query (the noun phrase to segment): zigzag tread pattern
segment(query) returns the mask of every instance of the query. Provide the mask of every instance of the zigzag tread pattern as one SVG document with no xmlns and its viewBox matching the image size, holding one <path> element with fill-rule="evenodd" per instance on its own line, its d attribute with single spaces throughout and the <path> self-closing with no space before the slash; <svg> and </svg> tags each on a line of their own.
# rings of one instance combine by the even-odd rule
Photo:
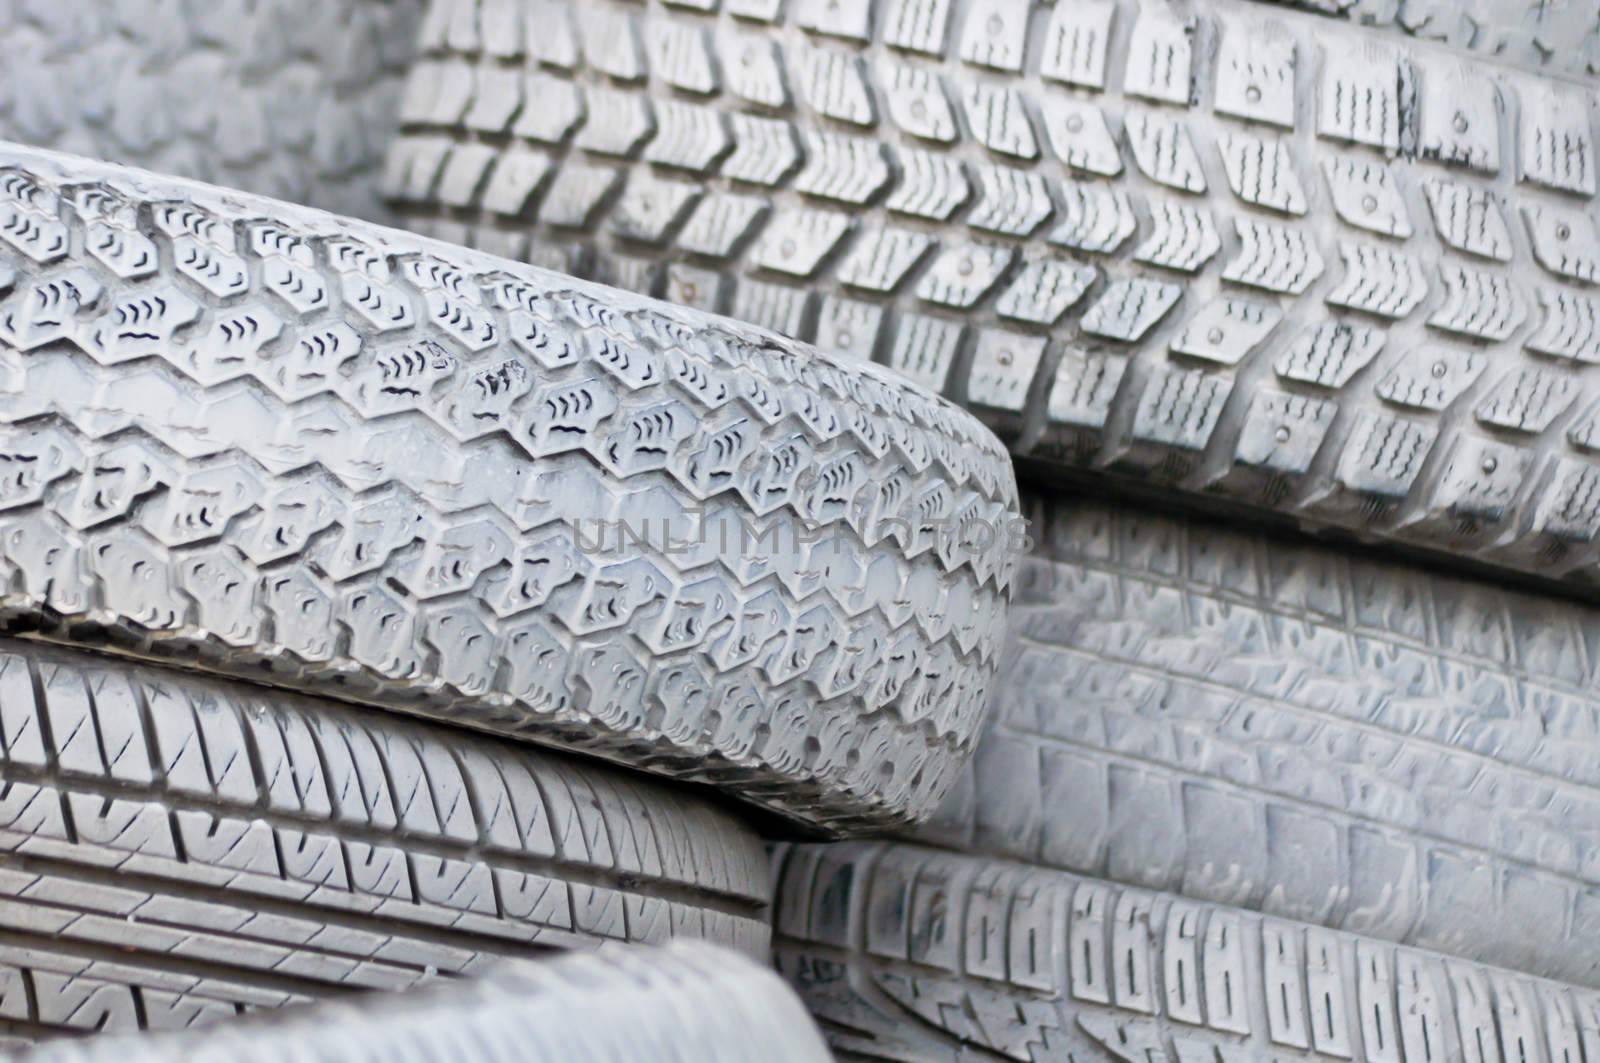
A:
<svg viewBox="0 0 1600 1063">
<path fill-rule="evenodd" d="M 594 1063 L 624 1059 L 649 1059 L 669 1063 L 741 1063 L 752 1058 L 752 1045 L 781 1045 L 781 1057 L 794 1063 L 823 1063 L 830 1058 L 823 1039 L 792 990 L 766 964 L 710 945 L 678 942 L 666 946 L 559 956 L 536 962 L 504 962 L 474 977 L 393 993 L 326 1002 L 283 1014 L 251 1015 L 202 1030 L 56 1040 L 25 1055 L 34 1063 L 140 1063 L 183 1058 L 261 1063 L 289 1058 L 346 1059 L 358 1056 L 437 1062 L 468 1059 L 491 1063 L 538 1059 Z"/>
<path fill-rule="evenodd" d="M 1069 497 L 1028 507 L 1038 546 L 1021 568 L 1001 686 L 977 754 L 939 814 L 911 835 L 927 843 L 1010 858 L 1279 915 L 1582 985 L 1600 987 L 1600 969 L 1590 945 L 1600 928 L 1600 776 L 1591 754 L 1600 736 L 1600 704 L 1594 698 L 1600 611 L 1188 519 Z"/>
<path fill-rule="evenodd" d="M 1585 1060 L 1600 1049 L 1600 993 L 1295 921 L 1023 864 L 890 843 L 850 842 L 831 847 L 798 846 L 780 853 L 776 953 L 779 970 L 799 992 L 842 1059 L 974 1061 L 1104 1060 L 1118 1063 L 1377 1060 L 1411 1063 L 1464 1059 Z"/>
<path fill-rule="evenodd" d="M 0 652 L 0 1019 L 37 1032 L 184 1027 L 231 1014 L 364 989 L 398 989 L 441 975 L 473 974 L 493 961 L 615 942 L 713 941 L 761 957 L 767 946 L 767 861 L 758 838 L 729 814 L 694 796 L 600 765 L 377 712 L 63 649 L 6 641 Z"/>
<path fill-rule="evenodd" d="M 0 93 L 0 139 L 104 158 L 372 220 L 393 222 L 377 191 L 426 0 L 331 0 L 313 5 L 279 2 L 221 5 L 205 0 L 83 0 L 67 16 L 46 6 L 12 5 L 0 12 L 0 48 L 10 59 L 4 91 Z"/>
<path fill-rule="evenodd" d="M 86 632 L 139 652 L 579 749 L 669 775 L 723 782 L 786 815 L 824 825 L 913 820 L 930 812 L 969 747 L 995 661 L 1013 560 L 1014 479 L 1003 447 L 972 416 L 881 368 L 843 362 L 757 330 L 466 251 L 280 204 L 18 147 L 0 153 L 0 213 L 16 221 L 0 257 L 0 358 L 14 374 L 0 399 L 0 461 L 9 471 L 0 518 L 7 541 L 0 609 L 11 624 L 70 640 Z"/>
<path fill-rule="evenodd" d="M 1577 475 L 1597 461 L 1582 414 L 1596 402 L 1583 315 L 1600 272 L 1593 87 L 1440 44 L 1442 4 L 1408 38 L 1277 6 L 1202 1 L 1184 20 L 1127 0 L 1049 11 L 1000 2 L 864 5 L 846 33 L 775 7 L 759 26 L 730 4 L 599 1 L 640 39 L 694 32 L 729 71 L 755 50 L 774 85 L 801 84 L 819 54 L 831 50 L 859 97 L 846 119 L 797 95 L 709 90 L 694 99 L 707 122 L 756 123 L 788 153 L 733 139 L 738 168 L 711 166 L 704 179 L 715 194 L 750 195 L 765 207 L 739 243 L 709 247 L 694 226 L 654 244 L 598 225 L 584 233 L 554 226 L 537 191 L 508 208 L 446 199 L 437 188 L 454 152 L 468 152 L 473 180 L 492 179 L 505 130 L 485 136 L 433 115 L 407 121 L 391 155 L 389 195 L 409 226 L 516 256 L 556 249 L 566 267 L 670 296 L 675 273 L 718 278 L 702 305 L 810 339 L 830 339 L 829 312 L 845 297 L 875 309 L 875 339 L 850 351 L 891 365 L 902 327 L 931 318 L 949 326 L 957 358 L 937 383 L 984 418 L 1017 456 L 1290 515 L 1303 526 L 1336 528 L 1577 585 L 1593 595 L 1600 564 L 1600 515 L 1567 504 Z M 1220 302 L 1245 294 L 1269 299 L 1275 322 L 1249 356 L 1203 366 L 1210 393 L 1228 397 L 1201 443 L 1141 434 L 1138 412 L 1187 352 L 1173 347 Z M 579 47 L 558 73 L 532 52 L 480 59 L 481 36 L 424 39 L 430 73 L 411 80 L 419 99 L 451 90 L 463 102 L 495 93 L 485 71 L 537 67 L 577 94 L 627 92 L 648 112 L 670 102 L 643 77 L 624 86 Z M 1267 374 L 1264 360 L 1322 329 L 1375 328 L 1386 347 L 1339 386 Z M 533 147 L 552 171 L 581 173 L 603 220 L 609 185 L 649 188 L 648 141 L 625 151 L 590 151 L 579 131 Z M 1441 384 L 1452 400 L 1436 409 L 1393 405 L 1380 385 L 1406 350 L 1437 347 L 1447 375 L 1471 353 L 1487 371 Z M 1473 419 L 1470 410 L 1506 401 L 1501 384 L 1535 368 L 1559 376 L 1566 416 L 1530 417 L 1514 428 Z M 1096 283 L 1065 313 L 1007 314 L 1011 284 L 1033 270 L 1095 268 Z M 850 284 L 862 241 L 910 222 L 927 247 L 891 284 L 864 292 Z M 1009 368 L 1021 404 L 992 405 L 975 350 L 998 330 L 1030 356 Z M 1103 301 L 1154 283 L 1171 290 L 1163 317 L 1105 332 Z M 1096 411 L 1076 410 L 1084 349 L 1134 368 Z M 974 245 L 1004 269 L 982 288 L 943 276 L 949 258 Z M 1518 487 L 1493 508 L 1474 500 L 1504 493 L 1506 460 L 1478 473 L 1452 456 L 1500 448 L 1519 470 Z M 480 25 L 478 0 L 433 0 L 464 26 Z M 558 32 L 561 4 L 525 18 L 534 36 Z M 979 97 L 988 103 L 966 132 L 953 115 Z M 1296 430 L 1278 411 L 1318 410 L 1314 423 Z M 790 220 L 801 210 L 824 241 L 796 232 Z M 1224 350 L 1242 342 L 1220 327 L 1208 346 Z M 1120 83 L 1108 55 L 1129 55 Z"/>
</svg>

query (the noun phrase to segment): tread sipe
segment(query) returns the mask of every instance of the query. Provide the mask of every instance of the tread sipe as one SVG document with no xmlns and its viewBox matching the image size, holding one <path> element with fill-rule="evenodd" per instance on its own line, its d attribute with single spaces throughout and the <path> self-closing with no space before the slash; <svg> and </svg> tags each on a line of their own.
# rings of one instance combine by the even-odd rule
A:
<svg viewBox="0 0 1600 1063">
<path fill-rule="evenodd" d="M 996 659 L 1014 556 L 1015 485 L 1006 451 L 973 417 L 880 368 L 843 362 L 752 328 L 472 252 L 250 196 L 20 147 L 0 145 L 0 609 L 16 625 L 549 743 L 686 779 L 716 783 L 802 822 L 835 828 L 916 820 L 931 811 L 970 749 Z"/>
<path fill-rule="evenodd" d="M 0 641 L 0 1039 L 75 1032 L 184 1027 L 234 1013 L 364 989 L 399 989 L 435 974 L 474 973 L 491 961 L 606 943 L 701 938 L 766 957 L 769 867 L 761 842 L 738 820 L 693 794 L 602 765 L 357 707 L 24 642 Z"/>
<path fill-rule="evenodd" d="M 978 753 L 939 813 L 916 833 L 917 839 L 1364 934 L 1565 982 L 1600 986 L 1600 610 L 1223 526 L 1067 497 L 1028 507 L 1037 547 L 1019 566 L 1008 650 Z"/>
<path fill-rule="evenodd" d="M 0 138 L 131 164 L 375 220 L 388 216 L 378 196 L 379 171 L 396 122 L 400 92 L 424 9 L 424 0 L 74 0 L 68 5 L 38 0 L 10 0 L 0 5 Z"/>
<path fill-rule="evenodd" d="M 54 1042 L 22 1056 L 18 1063 L 158 1063 L 180 1059 L 196 1063 L 276 1063 L 288 1059 L 326 1063 L 373 1063 L 403 1059 L 412 1063 L 788 1063 L 826 1063 L 831 1058 L 817 1030 L 792 991 L 766 965 L 702 944 L 677 943 L 658 949 L 610 949 L 533 963 L 504 964 L 474 978 L 393 995 L 383 994 L 265 1017 L 241 1019 L 196 1032 Z"/>
<path fill-rule="evenodd" d="M 1600 313 L 1594 84 L 1523 71 L 1452 48 L 1273 5 L 1215 0 L 1178 4 L 1099 0 L 1045 4 L 1021 0 L 584 0 L 433 0 L 384 181 L 409 225 L 451 240 L 564 265 L 622 285 L 763 324 L 838 352 L 888 364 L 975 410 L 1037 469 L 1077 480 L 1086 474 L 1438 553 L 1600 590 Z"/>
<path fill-rule="evenodd" d="M 1505 1060 L 1579 1062 L 1600 1053 L 1600 994 L 1344 932 L 1029 866 L 902 845 L 847 842 L 836 846 L 799 846 L 781 855 L 775 949 L 779 967 L 823 1027 L 840 1060 L 1120 1063 L 1289 1063 L 1293 1061 L 1416 1063 Z"/>
</svg>

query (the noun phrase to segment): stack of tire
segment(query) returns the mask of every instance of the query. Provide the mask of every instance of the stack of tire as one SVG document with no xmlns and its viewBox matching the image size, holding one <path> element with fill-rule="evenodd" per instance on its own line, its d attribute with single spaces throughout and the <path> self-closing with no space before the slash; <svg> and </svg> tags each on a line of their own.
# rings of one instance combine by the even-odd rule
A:
<svg viewBox="0 0 1600 1063">
<path fill-rule="evenodd" d="M 815 1058 L 817 1036 L 757 968 L 696 950 L 695 938 L 773 961 L 844 1059 L 1600 1061 L 1600 389 L 1600 261 L 1594 132 L 1600 15 L 1511 2 L 1281 5 L 1248 0 L 436 0 L 426 8 L 351 0 L 344 30 L 422 19 L 398 114 L 381 184 L 396 220 L 433 241 L 219 189 L 16 146 L 0 150 L 0 606 L 13 639 L 0 658 L 0 1036 L 171 1026 L 363 989 L 447 983 L 162 1042 L 85 1041 L 89 1054 L 286 1052 L 353 1060 L 414 1047 L 442 1058 Z M 331 155 L 309 195 L 379 218 L 368 154 Z M 392 64 L 367 55 L 369 76 L 301 86 L 322 100 L 393 98 Z M 570 947 L 672 940 L 666 951 L 496 967 Z M 434 1015 L 472 1015 L 482 1041 L 428 1041 Z M 287 24 L 311 55 L 355 55 L 357 46 Z M 60 123 L 120 159 L 103 119 Z M 1017 558 L 1015 465 L 1033 543 Z M 184 54 L 240 45 L 200 34 Z M 236 90 L 276 98 L 266 75 Z"/>
</svg>

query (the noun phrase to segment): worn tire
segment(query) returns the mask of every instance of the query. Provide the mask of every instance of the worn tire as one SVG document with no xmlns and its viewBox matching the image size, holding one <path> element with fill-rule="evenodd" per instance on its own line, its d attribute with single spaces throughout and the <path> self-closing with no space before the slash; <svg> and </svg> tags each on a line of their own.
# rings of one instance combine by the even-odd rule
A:
<svg viewBox="0 0 1600 1063">
<path fill-rule="evenodd" d="M 1600 242 L 1593 209 L 1597 172 L 1591 87 L 1464 56 L 1454 49 L 1244 0 L 1030 4 L 1025 0 L 944 0 L 699 2 L 435 0 L 384 181 L 409 225 L 452 240 L 557 262 L 625 286 L 759 322 L 833 350 L 885 362 L 978 411 L 1039 474 L 1112 481 L 1577 584 L 1600 594 L 1600 432 L 1592 365 L 1600 360 Z"/>
<path fill-rule="evenodd" d="M 227 1014 L 368 988 L 398 989 L 437 973 L 471 973 L 490 961 L 616 941 L 656 942 L 675 937 L 705 939 L 765 957 L 770 883 L 765 850 L 750 828 L 698 795 L 600 765 L 375 711 L 34 644 L 0 641 L 0 1036 L 185 1026 Z"/>
<path fill-rule="evenodd" d="M 388 217 L 377 194 L 382 160 L 394 129 L 400 91 L 423 14 L 423 0 L 73 0 L 69 7 L 35 0 L 13 0 L 0 6 L 0 51 L 7 59 L 0 76 L 0 138 L 133 164 L 375 220 Z"/>
<path fill-rule="evenodd" d="M 840 1059 L 999 1061 L 1224 1061 L 1353 1060 L 1393 1063 L 1545 1059 L 1576 1063 L 1600 1053 L 1600 994 L 1348 933 L 1024 865 L 903 845 L 846 843 L 797 847 L 781 856 L 775 946 L 778 964 L 818 1019 Z"/>
<path fill-rule="evenodd" d="M 942 846 L 998 855 L 1417 946 L 1567 982 L 1600 987 L 1600 728 L 1600 611 L 1263 534 L 1089 500 L 1069 498 L 1028 507 L 1038 545 L 1018 570 L 1012 629 L 990 718 L 976 756 L 944 807 L 916 836 Z"/>
<path fill-rule="evenodd" d="M 677 944 L 657 949 L 610 949 L 538 962 L 501 965 L 472 978 L 410 991 L 327 1004 L 268 1017 L 242 1019 L 195 1032 L 55 1042 L 20 1057 L 30 1063 L 140 1063 L 181 1059 L 201 1063 L 277 1063 L 287 1059 L 333 1063 L 392 1060 L 491 1063 L 828 1063 L 830 1056 L 817 1030 L 792 991 L 768 967 L 743 956 L 701 944 Z"/>
<path fill-rule="evenodd" d="M 1349 0 L 1269 0 L 1427 40 L 1431 40 L 1531 70 L 1546 70 L 1580 77 L 1600 74 L 1600 12 L 1582 0 Z"/>
<path fill-rule="evenodd" d="M 682 779 L 710 781 L 804 823 L 833 828 L 910 821 L 930 813 L 969 751 L 996 660 L 1014 554 L 1015 483 L 1004 449 L 974 418 L 877 367 L 852 365 L 745 326 L 403 234 L 253 197 L 28 149 L 0 146 L 0 577 L 0 614 L 21 626 L 587 751 Z"/>
</svg>

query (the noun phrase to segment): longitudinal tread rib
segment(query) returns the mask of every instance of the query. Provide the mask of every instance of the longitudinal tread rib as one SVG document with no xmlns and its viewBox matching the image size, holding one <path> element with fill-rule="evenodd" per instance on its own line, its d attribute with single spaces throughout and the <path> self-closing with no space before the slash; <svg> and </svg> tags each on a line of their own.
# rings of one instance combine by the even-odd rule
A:
<svg viewBox="0 0 1600 1063">
<path fill-rule="evenodd" d="M 55 637 L 117 642 L 133 651 L 582 750 L 675 777 L 728 784 L 739 796 L 824 828 L 914 820 L 931 811 L 970 748 L 996 658 L 1014 555 L 1016 488 L 1006 451 L 972 416 L 879 367 L 844 361 L 760 330 L 469 251 L 255 197 L 20 147 L 0 146 L 0 576 L 0 613 Z"/>
<path fill-rule="evenodd" d="M 1600 760 L 1599 609 L 1205 522 L 1070 496 L 1028 507 L 1037 548 L 1022 563 L 1002 676 L 977 754 L 940 812 L 913 835 L 920 840 L 1270 913 L 1581 985 L 1600 987 Z M 1283 406 L 1262 412 L 1300 429 L 1319 413 Z M 1495 456 L 1478 452 L 1459 459 L 1481 465 Z"/>
<path fill-rule="evenodd" d="M 359 989 L 403 988 L 438 973 L 468 975 L 493 960 L 605 943 L 705 939 L 764 956 L 767 943 L 767 858 L 752 831 L 702 798 L 600 765 L 366 709 L 26 642 L 0 641 L 0 1032 L 41 1033 L 186 1026 L 224 1015 Z"/>
<path fill-rule="evenodd" d="M 796 988 L 842 1058 L 909 1061 L 1118 1061 L 1304 1061 L 1583 1060 L 1600 1047 L 1600 993 L 1349 933 L 1022 864 L 889 843 L 848 842 L 833 846 L 801 846 L 781 852 L 775 948 L 779 969 Z"/>
<path fill-rule="evenodd" d="M 644 47 L 622 75 L 577 45 L 554 61 L 520 46 L 488 56 L 482 0 L 433 0 L 461 34 L 425 33 L 387 188 L 410 226 L 516 255 L 536 250 L 600 277 L 680 300 L 691 272 L 694 303 L 830 344 L 840 301 L 871 309 L 872 331 L 839 351 L 896 366 L 901 335 L 939 331 L 949 364 L 924 379 L 981 415 L 1034 468 L 1144 483 L 1286 518 L 1600 590 L 1600 508 L 1586 504 L 1584 483 L 1596 475 L 1593 288 L 1600 278 L 1594 85 L 1430 42 L 1265 4 L 1204 0 L 1182 9 L 1125 0 L 1073 4 L 882 2 L 855 4 L 848 34 L 800 3 L 748 11 L 731 4 L 564 0 L 521 11 L 528 37 L 553 39 L 593 17 L 638 41 L 694 39 L 715 78 L 697 78 L 692 93 Z M 595 146 L 578 106 L 570 129 L 535 145 L 510 126 L 477 130 L 440 115 L 436 101 L 493 99 L 504 71 L 533 73 L 581 99 L 627 98 L 640 117 L 636 144 Z M 740 206 L 738 236 L 708 241 L 692 216 L 638 232 L 626 207 L 667 180 Z M 1340 381 L 1274 372 L 1280 354 L 1332 330 L 1372 330 L 1381 347 Z M 585 192 L 583 214 L 533 186 L 513 203 L 444 196 L 444 187 L 490 187 L 506 160 L 526 152 Z M 693 158 L 693 173 L 651 153 L 651 127 L 684 105 L 728 138 L 724 156 Z M 1017 314 L 1014 287 L 1042 270 L 1092 269 L 1092 280 L 1071 304 Z M 1525 370 L 1550 378 L 1548 416 L 1485 421 L 1475 411 L 1507 405 Z M 1458 4 L 1388 10 L 1420 36 L 1457 37 Z M 1417 405 L 1388 381 L 1419 369 L 1438 381 L 1437 397 Z M 1011 385 L 996 393 L 979 353 L 984 345 L 1009 351 Z M 1450 458 L 1488 445 L 1515 457 L 1475 473 Z M 1169 432 L 1194 395 L 1212 396 L 1215 416 Z M 1216 309 L 1247 299 L 1261 312 L 1236 324 Z M 1103 366 L 1117 375 L 1100 403 L 1075 398 L 1104 384 Z M 1319 411 L 1304 424 L 1268 412 L 1293 407 Z M 756 69 L 771 92 L 741 91 Z"/>
<path fill-rule="evenodd" d="M 289 1058 L 341 1063 L 400 1058 L 431 1063 L 614 1063 L 619 1060 L 649 1060 L 664 1063 L 824 1063 L 830 1058 L 821 1036 L 792 991 L 765 964 L 709 946 L 677 943 L 654 949 L 621 949 L 496 966 L 469 980 L 295 1010 L 289 1014 L 239 1019 L 196 1032 L 59 1041 L 21 1056 L 32 1063 L 134 1063 L 181 1059 L 205 1063 L 272 1063 Z"/>
</svg>

